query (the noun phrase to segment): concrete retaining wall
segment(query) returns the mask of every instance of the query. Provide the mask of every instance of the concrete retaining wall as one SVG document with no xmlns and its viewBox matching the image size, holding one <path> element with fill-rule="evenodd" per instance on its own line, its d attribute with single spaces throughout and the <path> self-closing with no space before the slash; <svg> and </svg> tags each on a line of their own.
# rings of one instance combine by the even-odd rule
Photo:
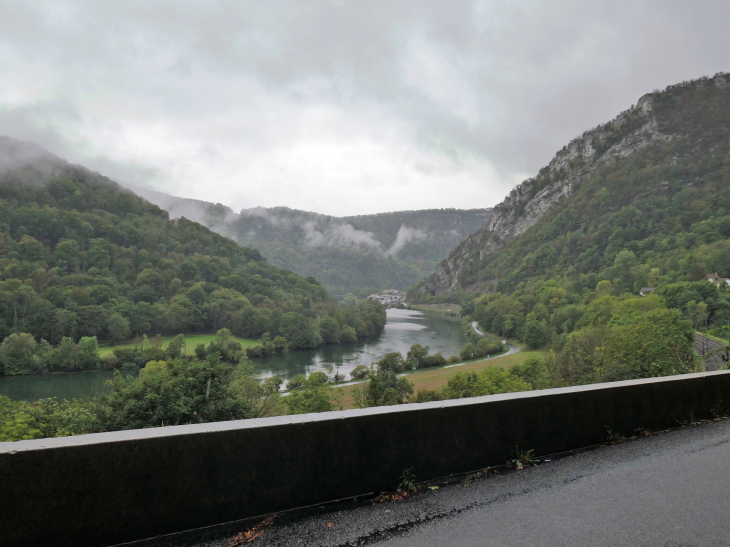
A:
<svg viewBox="0 0 730 547">
<path fill-rule="evenodd" d="M 297 416 L 96 434 L 69 438 L 0 443 L 0 543 L 4 545 L 108 545 L 225 522 L 394 487 L 403 470 L 412 466 L 418 481 L 503 464 L 514 445 L 545 455 L 600 443 L 606 438 L 606 427 L 629 435 L 638 427 L 667 428 L 692 417 L 701 419 L 726 410 L 730 399 L 730 373 L 725 371 L 457 400 Z"/>
</svg>

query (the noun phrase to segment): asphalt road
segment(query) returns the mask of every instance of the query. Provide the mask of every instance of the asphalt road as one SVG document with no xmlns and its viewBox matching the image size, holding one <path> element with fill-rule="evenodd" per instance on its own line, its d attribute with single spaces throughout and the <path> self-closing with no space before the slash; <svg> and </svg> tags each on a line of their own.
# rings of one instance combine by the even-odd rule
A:
<svg viewBox="0 0 730 547">
<path fill-rule="evenodd" d="M 517 472 L 502 470 L 488 476 L 467 481 L 431 490 L 408 499 L 385 503 L 350 502 L 315 510 L 316 514 L 280 516 L 253 546 L 327 546 L 372 545 L 395 547 L 420 546 L 532 546 L 655 546 L 660 547 L 729 546 L 730 540 L 730 419 L 703 425 L 684 428 L 552 459 L 538 467 Z M 225 541 L 203 543 L 209 547 L 226 545 Z"/>
</svg>

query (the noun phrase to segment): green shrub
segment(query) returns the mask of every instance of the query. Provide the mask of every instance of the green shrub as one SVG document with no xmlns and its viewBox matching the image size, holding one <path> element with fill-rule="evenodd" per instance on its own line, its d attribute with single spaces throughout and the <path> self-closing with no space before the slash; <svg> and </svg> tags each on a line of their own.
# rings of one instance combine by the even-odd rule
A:
<svg viewBox="0 0 730 547">
<path fill-rule="evenodd" d="M 310 374 L 306 381 L 305 387 L 320 387 L 328 383 L 329 379 L 327 374 L 321 371 L 317 371 Z"/>
<path fill-rule="evenodd" d="M 287 390 L 301 389 L 305 386 L 306 378 L 303 374 L 298 374 L 291 377 L 287 383 Z"/>
<path fill-rule="evenodd" d="M 351 378 L 357 380 L 366 378 L 368 375 L 370 370 L 368 366 L 362 365 L 357 365 L 350 373 Z"/>
</svg>

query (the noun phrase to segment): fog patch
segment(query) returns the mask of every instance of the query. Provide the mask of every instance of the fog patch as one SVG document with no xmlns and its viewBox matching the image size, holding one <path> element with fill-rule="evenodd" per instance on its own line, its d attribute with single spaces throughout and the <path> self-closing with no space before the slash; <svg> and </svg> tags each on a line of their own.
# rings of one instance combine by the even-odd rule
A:
<svg viewBox="0 0 730 547">
<path fill-rule="evenodd" d="M 316 229 L 316 221 L 309 221 L 302 224 L 302 228 L 305 233 L 305 245 L 312 247 L 316 247 L 323 246 L 327 244 L 327 239 L 324 234 Z"/>
<path fill-rule="evenodd" d="M 275 216 L 269 214 L 268 210 L 263 207 L 255 207 L 251 208 L 243 209 L 239 212 L 241 216 L 254 216 L 261 217 L 266 219 L 273 224 L 276 225 L 280 222 Z"/>
<path fill-rule="evenodd" d="M 31 165 L 36 169 L 49 172 L 54 168 L 67 163 L 67 162 L 49 152 L 40 146 L 32 142 L 16 140 L 6 136 L 0 136 L 0 170 L 5 171 L 12 170 Z"/>
<path fill-rule="evenodd" d="M 385 254 L 391 256 L 395 256 L 402 250 L 405 245 L 411 241 L 418 240 L 423 240 L 427 238 L 427 233 L 422 230 L 408 227 L 404 225 L 401 225 L 398 231 L 396 238 L 394 242 Z"/>
<path fill-rule="evenodd" d="M 327 224 L 324 230 L 319 230 L 317 221 L 309 221 L 302 224 L 305 234 L 305 244 L 311 247 L 324 246 L 344 246 L 353 245 L 358 246 L 363 244 L 378 250 L 382 250 L 381 245 L 375 238 L 372 232 L 358 230 L 350 224 Z"/>
<path fill-rule="evenodd" d="M 379 249 L 382 248 L 380 244 L 375 238 L 372 232 L 358 230 L 350 224 L 345 224 L 334 227 L 334 231 L 337 239 L 336 243 L 341 242 L 345 242 L 358 245 L 363 244 Z"/>
</svg>

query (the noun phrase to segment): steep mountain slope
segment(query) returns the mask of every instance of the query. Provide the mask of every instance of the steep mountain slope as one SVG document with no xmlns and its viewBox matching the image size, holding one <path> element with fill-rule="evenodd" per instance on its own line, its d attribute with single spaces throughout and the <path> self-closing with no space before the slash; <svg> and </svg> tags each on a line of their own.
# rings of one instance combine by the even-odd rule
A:
<svg viewBox="0 0 730 547">
<path fill-rule="evenodd" d="M 4 137 L 0 139 L 0 340 L 11 333 L 28 333 L 54 344 L 96 335 L 100 340 L 120 340 L 139 334 L 211 333 L 225 326 L 238 336 L 257 338 L 266 333 L 285 337 L 291 347 L 308 347 L 371 335 L 381 331 L 386 317 L 380 305 L 340 306 L 314 278 L 306 279 L 266 263 L 256 250 L 248 249 L 190 220 L 168 220 L 168 213 L 103 176 L 67 162 L 30 143 Z"/>
<path fill-rule="evenodd" d="M 621 250 L 632 252 L 628 268 L 634 268 L 634 283 L 653 284 L 663 275 L 698 280 L 707 268 L 730 275 L 730 264 L 720 253 L 701 249 L 702 244 L 721 244 L 730 233 L 730 74 L 719 74 L 714 77 L 683 83 L 641 97 L 637 104 L 608 123 L 587 132 L 564 147 L 538 175 L 516 187 L 504 201 L 496 207 L 488 224 L 462 242 L 439 266 L 436 272 L 411 290 L 412 299 L 453 299 L 461 293 L 495 290 L 510 291 L 529 279 L 592 276 L 592 281 L 620 276 L 614 265 Z"/>
<path fill-rule="evenodd" d="M 442 209 L 397 212 L 346 217 L 335 217 L 281 207 L 244 209 L 239 214 L 222 205 L 175 197 L 134 186 L 133 191 L 169 212 L 171 217 L 183 217 L 199 222 L 245 246 L 259 250 L 270 263 L 306 276 L 314 276 L 334 294 L 353 292 L 367 293 L 384 285 L 391 288 L 406 289 L 433 271 L 437 264 L 465 237 L 484 226 L 490 217 L 491 209 L 458 210 Z"/>
</svg>

